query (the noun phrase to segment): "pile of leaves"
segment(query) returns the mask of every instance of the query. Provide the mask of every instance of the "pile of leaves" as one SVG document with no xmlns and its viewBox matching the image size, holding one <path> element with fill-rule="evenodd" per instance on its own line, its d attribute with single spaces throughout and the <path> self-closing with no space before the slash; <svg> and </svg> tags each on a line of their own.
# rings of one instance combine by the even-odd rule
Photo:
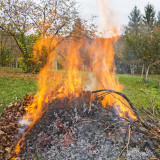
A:
<svg viewBox="0 0 160 160">
<path fill-rule="evenodd" d="M 10 159 L 11 157 L 11 153 L 13 148 L 15 144 L 14 145 L 16 137 L 16 136 L 18 132 L 18 128 L 20 128 L 20 126 L 18 122 L 18 118 L 19 120 L 25 113 L 25 107 L 29 104 L 30 104 L 33 99 L 33 96 L 31 95 L 26 95 L 21 102 L 16 103 L 8 105 L 4 110 L 0 117 L 0 159 Z"/>
<path fill-rule="evenodd" d="M 21 128 L 20 124 L 18 123 L 19 121 L 25 113 L 25 110 L 26 106 L 27 106 L 33 102 L 33 95 L 26 95 L 22 100 L 21 102 L 16 103 L 8 105 L 4 110 L 4 111 L 0 116 L 0 159 L 11 159 L 13 155 L 12 152 L 17 142 L 18 136 L 17 138 L 18 133 L 18 129 Z M 156 152 L 159 156 L 160 150 L 160 132 L 159 127 L 160 123 L 156 124 L 150 120 L 153 120 L 151 119 L 147 119 L 145 123 L 145 120 L 144 123 L 148 126 L 145 126 L 149 129 L 147 129 L 140 127 L 139 127 L 137 131 L 144 134 L 146 136 L 146 140 L 147 138 L 151 138 L 153 141 L 154 146 L 157 148 L 156 151 Z M 46 117 L 47 123 L 51 123 L 50 122 Z M 44 119 L 42 120 L 43 124 L 45 122 Z M 43 128 L 43 125 L 41 130 L 46 127 L 44 127 Z M 84 97 L 81 99 L 84 100 Z M 50 115 L 53 117 L 53 114 Z M 131 124 L 131 126 L 133 125 L 135 124 Z M 55 110 L 55 107 L 51 107 L 54 108 Z M 58 110 L 59 112 L 59 108 L 58 107 Z M 30 138 L 33 138 L 33 134 L 32 137 Z M 56 102 L 55 100 L 54 104 Z M 99 112 L 98 115 L 99 117 Z M 58 105 L 59 106 L 59 102 Z"/>
</svg>

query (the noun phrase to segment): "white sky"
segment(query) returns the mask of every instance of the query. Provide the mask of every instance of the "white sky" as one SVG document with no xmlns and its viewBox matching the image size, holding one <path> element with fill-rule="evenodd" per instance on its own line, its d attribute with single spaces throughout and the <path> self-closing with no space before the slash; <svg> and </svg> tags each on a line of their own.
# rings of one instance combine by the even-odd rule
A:
<svg viewBox="0 0 160 160">
<path fill-rule="evenodd" d="M 118 17 L 118 24 L 120 25 L 124 25 L 128 24 L 128 17 L 134 6 L 137 5 L 137 6 L 141 11 L 141 13 L 144 13 L 144 8 L 148 3 L 153 4 L 153 5 L 156 11 L 156 16 L 159 10 L 160 12 L 160 0 L 105 0 L 108 1 L 110 7 L 115 13 Z M 81 16 L 85 18 L 86 19 L 90 17 L 91 15 L 95 15 L 98 16 L 95 23 L 98 25 L 99 23 L 100 25 L 99 13 L 100 15 L 99 11 L 98 4 L 97 6 L 96 0 L 77 0 L 77 2 L 79 2 L 81 6 L 79 9 Z"/>
</svg>

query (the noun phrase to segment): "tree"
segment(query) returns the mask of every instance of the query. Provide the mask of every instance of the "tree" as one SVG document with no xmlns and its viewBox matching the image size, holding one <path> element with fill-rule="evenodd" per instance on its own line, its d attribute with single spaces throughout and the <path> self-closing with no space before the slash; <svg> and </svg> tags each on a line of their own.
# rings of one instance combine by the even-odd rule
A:
<svg viewBox="0 0 160 160">
<path fill-rule="evenodd" d="M 145 81 L 147 81 L 147 79 L 149 71 L 150 66 L 156 62 L 159 58 L 157 51 L 157 42 L 154 32 L 150 31 L 146 30 L 148 29 L 142 28 L 140 33 L 139 37 L 136 38 L 140 41 L 143 41 L 143 45 L 142 46 L 143 48 L 139 48 L 139 53 L 140 52 L 139 56 L 142 60 L 143 59 L 146 69 Z M 141 49 L 141 52 L 140 50 Z"/>
<path fill-rule="evenodd" d="M 2 66 L 8 66 L 13 58 L 12 56 L 14 55 L 11 54 L 11 50 L 7 49 L 2 49 L 1 54 L 1 60 L 0 58 Z"/>
<path fill-rule="evenodd" d="M 157 26 L 160 26 L 160 10 L 157 15 Z"/>
<path fill-rule="evenodd" d="M 152 27 L 153 26 L 155 21 L 155 17 L 156 11 L 154 10 L 154 6 L 150 4 L 148 4 L 145 8 L 145 13 L 143 17 L 143 20 L 145 24 L 149 27 Z"/>
<path fill-rule="evenodd" d="M 143 17 L 143 21 L 144 23 L 141 22 L 140 17 L 140 11 L 139 11 L 136 6 L 132 11 L 129 18 L 130 20 L 129 26 L 125 27 L 125 34 L 123 39 L 124 47 L 124 56 L 126 61 L 129 62 L 130 66 L 133 65 L 131 68 L 131 73 L 134 69 L 134 65 L 137 64 L 143 64 L 142 71 L 143 74 L 144 68 L 146 68 L 146 72 L 145 81 L 147 80 L 148 75 L 150 66 L 151 66 L 159 61 L 159 45 L 160 41 L 159 28 L 155 23 L 155 11 L 153 6 L 149 4 L 145 7 L 145 14 Z"/>
<path fill-rule="evenodd" d="M 67 60 L 66 58 L 67 56 L 67 50 L 69 45 L 72 40 L 76 42 L 78 44 L 82 44 L 82 46 L 80 48 L 80 55 L 82 63 L 81 69 L 86 70 L 88 67 L 89 69 L 90 61 L 91 63 L 90 58 L 88 52 L 89 52 L 88 49 L 89 44 L 87 43 L 90 41 L 95 37 L 96 27 L 96 26 L 91 23 L 87 24 L 87 21 L 78 17 L 75 21 L 71 28 L 71 30 L 69 36 L 65 37 L 64 41 L 57 47 L 58 54 L 57 58 L 60 63 L 62 67 L 66 67 L 64 65 Z"/>
<path fill-rule="evenodd" d="M 121 74 L 126 73 L 127 73 L 127 65 L 126 61 L 127 62 L 125 57 L 125 53 L 124 55 L 126 49 L 125 46 L 124 40 L 124 36 L 121 36 L 121 37 L 117 42 L 113 44 L 115 54 L 114 61 L 115 59 L 116 71 L 118 73 L 123 73 Z"/>
<path fill-rule="evenodd" d="M 12 36 L 2 31 L 0 33 L 0 65 L 3 66 L 10 66 L 11 64 L 15 66 L 16 68 L 17 66 L 16 60 L 19 59 L 17 58 L 21 56 L 21 51 L 20 53 L 19 49 L 16 44 Z M 15 63 L 14 64 L 12 63 L 13 61 L 13 59 Z"/>
<path fill-rule="evenodd" d="M 131 12 L 129 18 L 130 22 L 129 20 L 129 27 L 133 28 L 137 30 L 140 24 L 141 24 L 142 18 L 140 10 L 136 7 L 138 6 L 135 6 Z"/>
<path fill-rule="evenodd" d="M 139 31 L 142 24 L 142 16 L 140 11 L 137 7 L 136 5 L 131 12 L 129 18 L 129 22 L 127 27 L 125 27 L 125 36 L 123 38 L 124 48 L 123 46 L 124 52 L 123 50 L 124 54 L 124 58 L 127 63 L 126 64 L 130 66 L 131 75 L 132 73 L 133 75 L 135 71 L 135 67 L 138 62 L 139 64 L 139 60 L 137 55 L 140 54 L 137 51 L 136 44 L 135 46 L 136 40 L 136 36 L 137 36 Z"/>
<path fill-rule="evenodd" d="M 97 28 L 93 23 L 87 24 L 87 21 L 82 19 L 78 17 L 75 21 L 73 25 L 72 30 L 70 34 L 71 37 L 78 39 L 84 39 L 82 38 L 93 39 L 95 36 L 95 34 L 97 30 Z"/>
<path fill-rule="evenodd" d="M 127 65 L 129 65 L 131 74 L 134 74 L 135 72 L 135 65 L 138 61 L 139 63 L 139 56 L 138 58 L 139 52 L 137 46 L 137 38 L 136 38 L 138 35 L 140 28 L 138 30 L 134 28 L 132 28 L 126 27 L 125 30 L 125 34 L 122 40 L 123 42 L 124 48 L 123 46 L 124 52 L 123 50 L 124 58 L 125 60 Z"/>
<path fill-rule="evenodd" d="M 127 55 L 128 56 L 132 59 L 132 58 L 134 59 L 136 58 L 130 56 L 129 53 L 132 52 L 136 53 L 137 59 L 143 62 L 146 68 L 146 72 L 145 81 L 147 80 L 148 75 L 150 66 L 154 64 L 155 63 L 160 60 L 160 39 L 160 28 L 158 27 L 154 27 L 153 30 L 148 30 L 144 24 L 139 30 L 138 34 L 137 34 L 134 32 L 130 32 L 126 33 L 125 38 L 125 40 L 126 48 L 128 48 L 128 50 L 126 49 Z"/>
<path fill-rule="evenodd" d="M 34 1 L 28 0 L 27 1 L 23 0 L 0 0 L 0 15 L 1 13 L 0 20 L 0 28 L 4 31 L 13 36 L 21 52 L 23 57 L 23 61 L 26 67 L 26 71 L 29 72 L 34 64 L 31 60 L 32 54 L 32 49 L 31 49 L 34 43 L 42 33 L 42 36 L 50 35 L 50 37 L 54 38 L 54 36 L 59 35 L 66 35 L 69 29 L 70 29 L 70 25 L 74 20 L 76 16 L 77 12 L 76 13 L 75 7 L 76 3 L 72 0 L 65 0 L 67 1 L 59 0 L 60 1 L 54 0 L 52 1 L 48 0 L 44 1 L 44 0 L 39 1 L 39 3 Z M 37 33 L 36 36 L 29 36 L 33 33 Z M 31 41 L 31 37 L 33 38 Z"/>
</svg>

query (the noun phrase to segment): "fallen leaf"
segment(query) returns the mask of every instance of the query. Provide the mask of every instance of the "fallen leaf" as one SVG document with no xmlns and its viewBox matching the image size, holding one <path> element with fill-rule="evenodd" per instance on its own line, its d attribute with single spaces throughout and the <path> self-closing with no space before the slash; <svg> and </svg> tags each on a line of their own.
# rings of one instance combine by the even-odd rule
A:
<svg viewBox="0 0 160 160">
<path fill-rule="evenodd" d="M 0 132 L 0 136 L 4 134 L 5 134 L 1 129 Z"/>
<path fill-rule="evenodd" d="M 10 153 L 12 148 L 10 147 L 6 147 L 5 150 L 9 153 Z"/>
</svg>

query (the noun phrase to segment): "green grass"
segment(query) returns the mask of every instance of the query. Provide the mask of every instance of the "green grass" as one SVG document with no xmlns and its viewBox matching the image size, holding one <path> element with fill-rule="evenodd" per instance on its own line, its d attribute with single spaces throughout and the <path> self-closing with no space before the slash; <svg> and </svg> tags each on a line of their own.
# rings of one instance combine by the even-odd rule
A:
<svg viewBox="0 0 160 160">
<path fill-rule="evenodd" d="M 1 77 L 0 78 L 0 112 L 2 111 L 5 105 L 7 105 L 12 102 L 16 102 L 21 101 L 21 100 L 26 94 L 31 93 L 35 94 L 37 89 L 36 84 L 34 80 L 25 80 L 17 78 Z"/>
<path fill-rule="evenodd" d="M 5 106 L 11 103 L 21 101 L 21 100 L 26 94 L 31 93 L 35 94 L 37 90 L 36 81 L 37 75 L 33 74 L 25 74 L 21 69 L 1 68 L 0 69 L 0 113 L 2 112 Z M 147 82 L 148 83 L 144 83 L 143 78 L 139 76 L 123 75 L 117 75 L 118 78 L 120 83 L 124 85 L 124 89 L 123 91 L 130 99 L 135 105 L 141 108 L 147 108 L 152 109 L 152 105 L 150 99 L 154 101 L 154 105 L 156 109 L 160 110 L 160 88 L 158 88 L 158 82 L 159 76 L 152 76 L 151 75 Z M 64 74 L 67 72 L 63 71 L 56 71 L 58 75 L 59 74 Z M 140 90 L 144 90 L 145 94 L 139 91 Z M 86 78 L 86 73 L 84 74 Z"/>
<path fill-rule="evenodd" d="M 154 101 L 153 102 L 154 107 L 158 110 L 160 110 L 160 88 L 158 88 L 158 82 L 157 75 L 155 79 L 151 78 L 148 78 L 148 81 L 145 83 L 143 79 L 144 78 L 140 76 L 124 75 L 118 75 L 119 81 L 120 83 L 124 85 L 124 89 L 123 91 L 135 105 L 141 108 L 146 108 L 151 109 L 152 107 L 152 102 L 150 101 Z M 140 91 L 142 90 L 143 92 Z"/>
<path fill-rule="evenodd" d="M 17 68 L 5 67 L 0 67 L 0 70 L 7 71 L 21 71 L 22 73 L 22 68 Z"/>
<path fill-rule="evenodd" d="M 0 68 L 0 104 L 0 113 L 2 112 L 6 104 L 7 106 L 8 104 L 21 101 L 24 96 L 29 93 L 31 93 L 35 94 L 37 90 L 36 81 L 36 79 L 28 78 L 23 76 L 24 73 L 21 70 L 17 69 L 4 68 Z"/>
</svg>

